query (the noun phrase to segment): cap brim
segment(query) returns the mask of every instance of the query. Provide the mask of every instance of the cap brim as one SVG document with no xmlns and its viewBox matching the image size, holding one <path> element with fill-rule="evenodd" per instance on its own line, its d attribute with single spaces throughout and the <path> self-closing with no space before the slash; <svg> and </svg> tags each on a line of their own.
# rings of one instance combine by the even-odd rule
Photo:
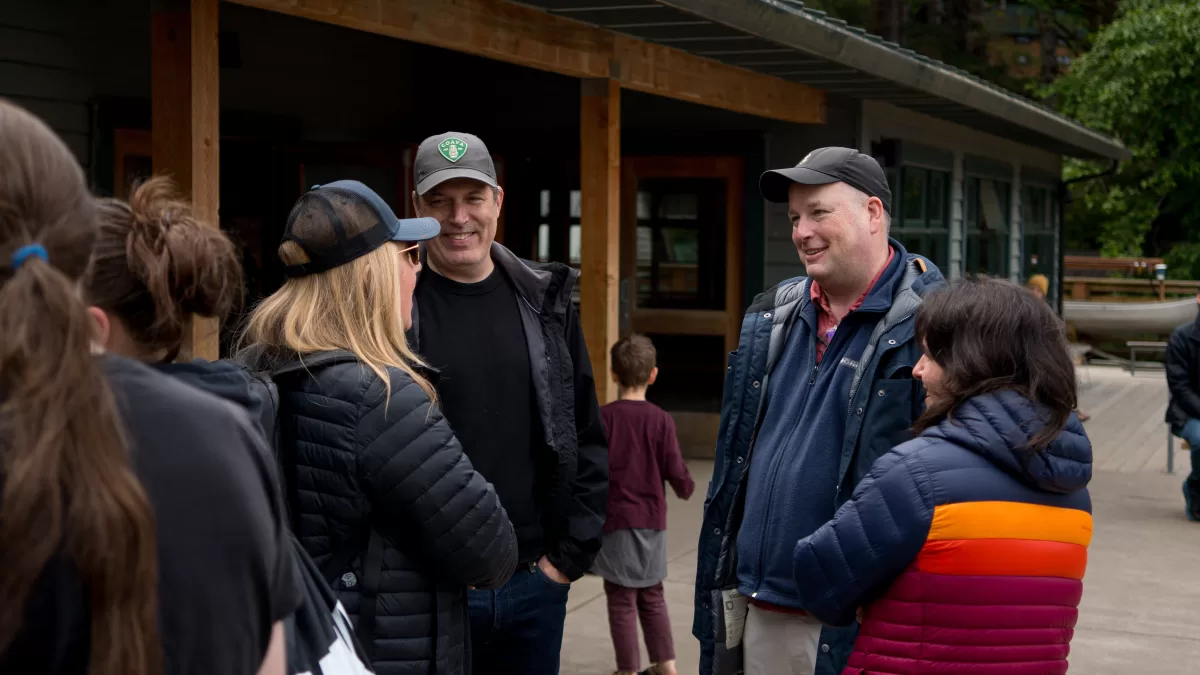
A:
<svg viewBox="0 0 1200 675">
<path fill-rule="evenodd" d="M 458 178 L 467 178 L 479 181 L 493 187 L 498 187 L 496 180 L 484 172 L 471 168 L 462 167 L 444 169 L 434 172 L 418 183 L 415 188 L 418 195 L 423 195 L 434 187 L 446 181 Z"/>
<path fill-rule="evenodd" d="M 776 203 L 787 203 L 790 186 L 795 183 L 807 185 L 823 185 L 842 181 L 840 179 L 818 171 L 804 167 L 794 167 L 792 168 L 767 171 L 760 178 L 760 192 L 765 200 Z"/>
<path fill-rule="evenodd" d="M 439 221 L 431 217 L 398 219 L 396 229 L 391 239 L 398 242 L 415 242 L 424 241 L 435 237 L 440 233 L 441 227 Z"/>
</svg>

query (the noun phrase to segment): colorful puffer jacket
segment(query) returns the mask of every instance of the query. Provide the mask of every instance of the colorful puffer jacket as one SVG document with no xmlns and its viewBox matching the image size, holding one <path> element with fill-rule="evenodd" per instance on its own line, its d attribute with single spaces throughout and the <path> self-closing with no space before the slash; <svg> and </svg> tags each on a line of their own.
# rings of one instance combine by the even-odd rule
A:
<svg viewBox="0 0 1200 675">
<path fill-rule="evenodd" d="M 1092 531 L 1091 504 L 1086 487 L 1091 475 L 1091 445 L 1074 414 L 1054 442 L 1034 454 L 1025 449 L 1031 436 L 1044 427 L 1044 409 L 1015 392 L 1006 390 L 970 399 L 958 407 L 948 419 L 880 458 L 833 520 L 795 545 L 794 573 L 802 604 L 812 615 L 832 626 L 852 623 L 857 609 L 866 609 L 845 675 L 928 675 L 970 673 L 974 675 L 1055 675 L 1065 673 Z"/>
</svg>

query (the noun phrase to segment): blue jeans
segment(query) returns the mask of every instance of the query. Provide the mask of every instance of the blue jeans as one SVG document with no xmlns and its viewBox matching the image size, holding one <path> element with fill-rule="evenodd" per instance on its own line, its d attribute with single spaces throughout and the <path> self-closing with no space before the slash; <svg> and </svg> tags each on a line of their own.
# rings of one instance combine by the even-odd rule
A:
<svg viewBox="0 0 1200 675">
<path fill-rule="evenodd" d="M 1179 436 L 1188 442 L 1190 446 L 1191 460 L 1191 473 L 1188 479 L 1189 484 L 1195 485 L 1200 488 L 1200 420 L 1194 419 L 1189 419 L 1179 434 Z"/>
<path fill-rule="evenodd" d="M 468 595 L 472 671 L 474 675 L 558 675 L 567 599 L 570 586 L 552 581 L 534 564 L 520 565 L 512 579 L 498 590 L 469 590 Z"/>
</svg>

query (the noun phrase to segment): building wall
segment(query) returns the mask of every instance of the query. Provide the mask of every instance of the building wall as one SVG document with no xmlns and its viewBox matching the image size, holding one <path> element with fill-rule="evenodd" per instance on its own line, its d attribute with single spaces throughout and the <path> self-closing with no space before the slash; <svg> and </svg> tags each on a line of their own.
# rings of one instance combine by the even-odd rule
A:
<svg viewBox="0 0 1200 675">
<path fill-rule="evenodd" d="M 0 96 L 16 103 L 37 115 L 57 132 L 87 170 L 95 153 L 92 149 L 94 102 L 98 96 L 147 96 L 150 88 L 150 3 L 132 3 L 115 0 L 57 0 L 53 2 L 0 2 Z"/>
<path fill-rule="evenodd" d="M 810 126 L 779 123 L 772 125 L 766 135 L 766 167 L 781 168 L 794 166 L 808 153 L 819 147 L 835 146 L 858 147 L 859 113 L 860 107 L 857 101 L 830 95 L 827 100 L 827 124 Z M 764 288 L 769 288 L 783 280 L 804 274 L 804 270 L 791 239 L 791 228 L 786 204 L 773 204 L 764 201 L 765 241 L 763 273 Z M 761 200 L 755 184 L 747 194 L 749 198 Z"/>
<path fill-rule="evenodd" d="M 864 101 L 861 107 L 860 150 L 869 152 L 872 143 L 891 138 L 953 153 L 949 240 L 950 244 L 949 269 L 943 270 L 950 279 L 958 279 L 964 275 L 964 257 L 968 235 L 966 221 L 970 209 L 967 182 L 973 179 L 988 179 L 1005 182 L 1009 187 L 1008 248 L 1006 277 L 1020 281 L 1024 256 L 1022 206 L 1024 176 L 1037 175 L 1039 184 L 1056 183 L 1061 174 L 1062 157 L 1053 153 L 877 101 Z"/>
</svg>

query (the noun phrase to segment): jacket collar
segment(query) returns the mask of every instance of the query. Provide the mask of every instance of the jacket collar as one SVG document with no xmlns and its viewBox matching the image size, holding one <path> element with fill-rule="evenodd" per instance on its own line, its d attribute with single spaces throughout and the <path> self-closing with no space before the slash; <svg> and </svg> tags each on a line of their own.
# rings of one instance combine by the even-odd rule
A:
<svg viewBox="0 0 1200 675">
<path fill-rule="evenodd" d="M 903 319 L 916 310 L 922 298 L 930 291 L 939 289 L 945 285 L 945 280 L 939 269 L 923 256 L 908 253 L 899 242 L 889 238 L 889 243 L 896 252 L 894 264 L 899 260 L 902 266 L 898 281 L 894 280 L 890 285 L 891 295 L 890 307 L 878 306 L 877 311 L 887 310 L 882 324 L 889 326 Z M 809 288 L 811 281 L 808 277 L 797 277 L 780 283 L 775 290 L 773 303 L 756 304 L 752 311 L 774 310 L 774 324 L 788 323 L 800 312 L 804 311 L 811 303 Z M 890 272 L 878 281 L 867 300 L 878 303 L 880 299 L 873 297 L 887 284 L 886 277 L 897 272 Z"/>
<path fill-rule="evenodd" d="M 235 361 L 254 372 L 267 372 L 273 377 L 281 377 L 300 372 L 310 372 L 341 363 L 361 363 L 360 359 L 353 353 L 347 350 L 334 350 L 301 355 L 290 350 L 279 350 L 269 349 L 261 345 L 253 345 L 236 356 Z M 418 366 L 413 369 L 436 386 L 438 378 L 438 372 L 426 366 Z"/>
<path fill-rule="evenodd" d="M 1189 337 L 1194 340 L 1200 341 L 1200 312 L 1193 321 L 1188 332 Z"/>
<path fill-rule="evenodd" d="M 573 288 L 579 276 L 579 271 L 560 263 L 535 263 L 523 260 L 501 244 L 493 242 L 491 249 L 492 260 L 510 280 L 519 296 L 537 312 L 548 311 L 552 313 L 565 314 L 570 303 Z"/>
</svg>

